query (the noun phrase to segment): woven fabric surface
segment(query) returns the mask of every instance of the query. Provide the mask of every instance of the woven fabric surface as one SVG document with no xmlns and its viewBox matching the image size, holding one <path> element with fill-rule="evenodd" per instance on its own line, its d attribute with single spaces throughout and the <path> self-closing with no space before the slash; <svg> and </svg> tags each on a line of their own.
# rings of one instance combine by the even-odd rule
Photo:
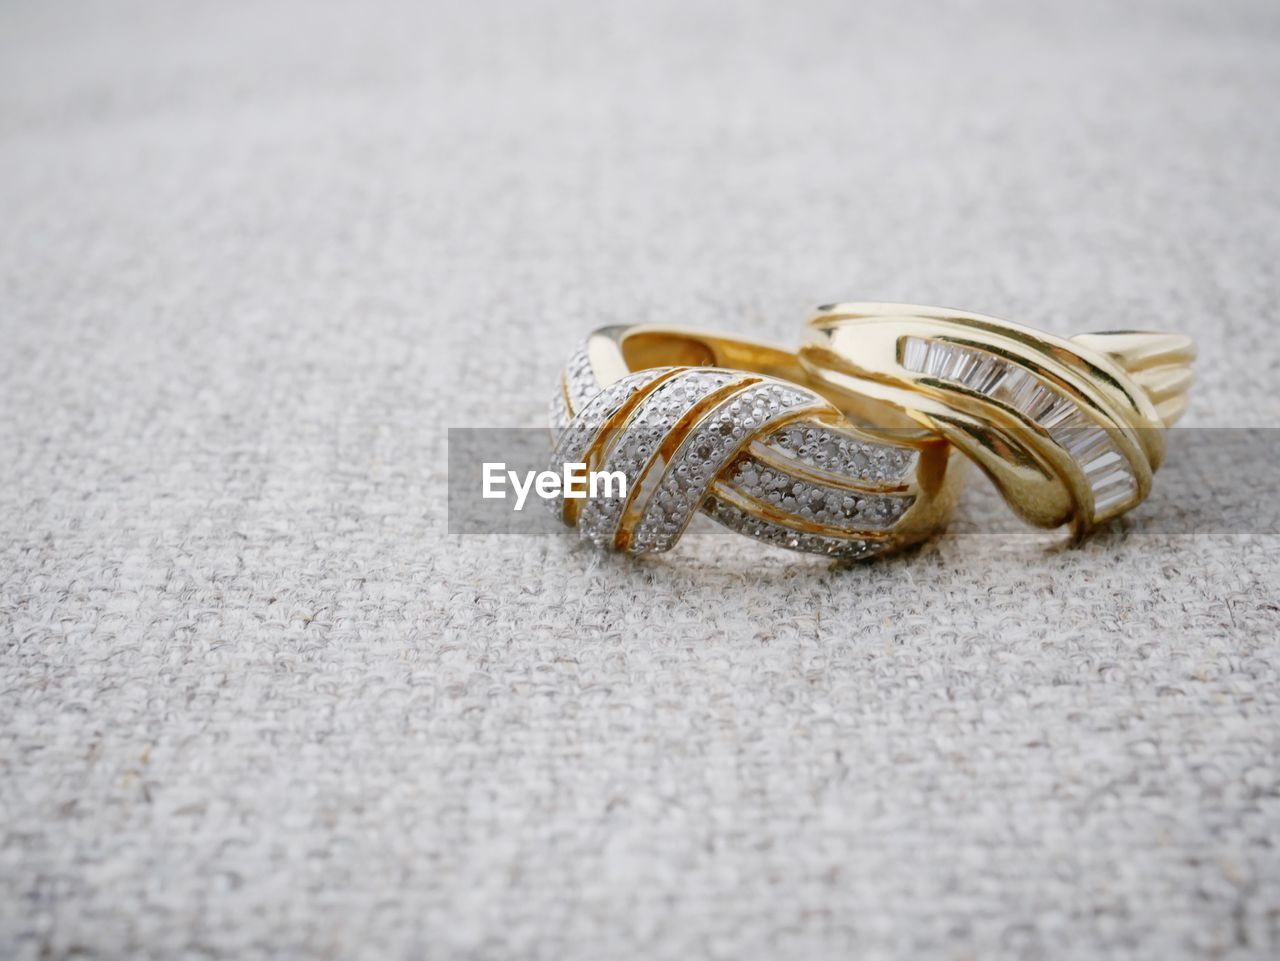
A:
<svg viewBox="0 0 1280 961">
<path fill-rule="evenodd" d="M 1141 511 L 1071 551 L 1052 533 L 949 534 L 904 557 L 843 569 L 734 538 L 697 538 L 642 564 L 598 555 L 565 538 L 450 535 L 444 507 L 446 427 L 538 425 L 558 368 L 580 335 L 605 322 L 684 322 L 789 342 L 812 305 L 850 298 L 947 304 L 1059 331 L 1156 326 L 1195 334 L 1202 347 L 1189 424 L 1267 426 L 1279 422 L 1280 8 L 1271 2 L 652 3 L 271 3 L 8 4 L 0 13 L 0 958 L 670 959 L 1274 958 L 1280 950 L 1280 539 L 1273 533 L 1165 534 L 1146 529 Z M 980 527 L 1004 508 L 980 482 L 965 505 Z"/>
</svg>

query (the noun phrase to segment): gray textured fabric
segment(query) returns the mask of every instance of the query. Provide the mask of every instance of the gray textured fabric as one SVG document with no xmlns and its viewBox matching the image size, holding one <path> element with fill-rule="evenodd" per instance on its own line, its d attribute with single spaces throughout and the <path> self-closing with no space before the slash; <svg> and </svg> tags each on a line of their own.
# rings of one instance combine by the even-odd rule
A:
<svg viewBox="0 0 1280 961">
<path fill-rule="evenodd" d="M 1194 333 L 1203 342 L 1192 424 L 1276 424 L 1280 11 L 1274 3 L 600 3 L 580 3 L 7 5 L 0 20 L 0 956 L 444 958 L 1270 958 L 1280 949 L 1280 669 L 1275 536 L 1158 536 L 1127 520 L 1075 551 L 1055 550 L 1056 535 L 946 536 L 911 556 L 845 571 L 741 541 L 700 539 L 647 564 L 598 557 L 565 539 L 453 537 L 443 523 L 445 427 L 536 424 L 557 368 L 577 337 L 600 322 L 681 321 L 787 340 L 811 304 L 849 298 L 948 303 L 1060 330 L 1158 325 Z M 978 485 L 971 510 L 1001 510 Z"/>
</svg>

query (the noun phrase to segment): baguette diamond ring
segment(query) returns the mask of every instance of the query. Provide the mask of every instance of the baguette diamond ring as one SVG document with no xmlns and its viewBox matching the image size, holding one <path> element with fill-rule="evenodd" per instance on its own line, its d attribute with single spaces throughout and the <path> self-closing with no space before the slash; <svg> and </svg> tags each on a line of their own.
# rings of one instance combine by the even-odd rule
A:
<svg viewBox="0 0 1280 961">
<path fill-rule="evenodd" d="M 839 403 L 874 421 L 901 415 L 947 439 L 990 475 L 1012 509 L 1026 521 L 1044 528 L 1070 524 L 1076 538 L 1140 504 L 1147 496 L 1165 453 L 1164 429 L 1185 412 L 1195 350 L 1189 337 L 1141 330 L 1092 333 L 1065 339 L 990 317 L 947 309 L 912 305 L 856 303 L 823 307 L 811 318 L 800 358 L 812 381 Z"/>
</svg>

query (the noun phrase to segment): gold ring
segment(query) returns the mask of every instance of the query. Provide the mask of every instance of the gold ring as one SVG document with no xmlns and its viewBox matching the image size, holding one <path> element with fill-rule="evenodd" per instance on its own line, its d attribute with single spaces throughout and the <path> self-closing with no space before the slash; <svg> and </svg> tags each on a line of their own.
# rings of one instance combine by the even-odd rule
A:
<svg viewBox="0 0 1280 961">
<path fill-rule="evenodd" d="M 855 303 L 823 307 L 811 318 L 800 358 L 813 383 L 842 408 L 880 425 L 902 418 L 939 433 L 985 470 L 1017 515 L 1037 526 L 1054 527 L 1069 523 L 1076 538 L 1144 501 L 1165 453 L 1164 429 L 1185 412 L 1195 350 L 1190 337 L 1142 330 L 1089 333 L 1066 339 L 986 316 L 940 308 L 898 304 Z"/>
<path fill-rule="evenodd" d="M 823 385 L 810 379 L 794 352 L 721 334 L 675 327 L 611 326 L 594 332 L 571 357 L 551 402 L 551 420 L 556 443 L 551 465 L 584 464 L 590 471 L 621 472 L 627 482 L 625 495 L 552 501 L 565 523 L 598 547 L 638 554 L 673 548 L 696 512 L 702 511 L 726 527 L 777 546 L 841 558 L 861 558 L 894 550 L 922 540 L 946 524 L 954 505 L 965 463 L 944 441 L 922 430 L 878 431 L 853 424 Z"/>
</svg>

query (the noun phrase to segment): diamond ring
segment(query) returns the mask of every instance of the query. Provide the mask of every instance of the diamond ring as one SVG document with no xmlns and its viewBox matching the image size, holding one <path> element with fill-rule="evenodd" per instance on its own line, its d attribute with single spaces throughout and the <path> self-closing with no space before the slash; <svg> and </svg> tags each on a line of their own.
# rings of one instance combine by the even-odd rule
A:
<svg viewBox="0 0 1280 961">
<path fill-rule="evenodd" d="M 1196 348 L 1185 335 L 1140 331 L 1089 333 L 1066 339 L 990 317 L 947 309 L 897 304 L 842 304 L 820 308 L 810 321 L 800 360 L 819 390 L 876 421 L 889 416 L 904 416 L 944 437 L 985 470 L 1019 517 L 1044 528 L 1070 524 L 1076 538 L 1144 501 L 1165 454 L 1164 429 L 1185 412 Z"/>
<path fill-rule="evenodd" d="M 551 501 L 565 522 L 597 547 L 639 554 L 670 550 L 699 511 L 734 531 L 777 546 L 840 558 L 865 558 L 916 543 L 944 526 L 954 505 L 965 463 L 943 440 L 910 424 L 909 429 L 873 428 L 852 422 L 821 383 L 812 381 L 793 352 L 725 335 L 682 328 L 613 326 L 595 331 L 572 356 L 552 397 L 553 470 L 574 463 L 626 477 L 625 491 L 584 501 L 566 498 Z"/>
</svg>

